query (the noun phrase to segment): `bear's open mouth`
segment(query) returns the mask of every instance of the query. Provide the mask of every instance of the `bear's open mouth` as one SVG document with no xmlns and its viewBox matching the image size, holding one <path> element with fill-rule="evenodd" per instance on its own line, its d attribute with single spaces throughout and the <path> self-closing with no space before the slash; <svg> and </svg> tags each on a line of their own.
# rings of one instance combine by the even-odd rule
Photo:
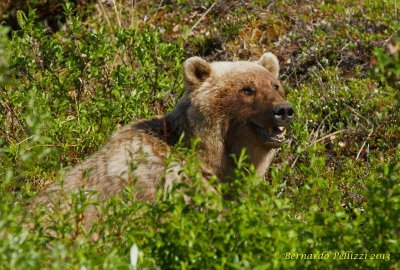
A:
<svg viewBox="0 0 400 270">
<path fill-rule="evenodd" d="M 262 127 L 261 127 L 253 122 L 251 122 L 251 125 L 256 131 L 260 136 L 262 140 L 263 141 L 267 143 L 276 143 L 280 144 L 281 143 L 285 140 L 286 128 L 283 126 Z"/>
</svg>

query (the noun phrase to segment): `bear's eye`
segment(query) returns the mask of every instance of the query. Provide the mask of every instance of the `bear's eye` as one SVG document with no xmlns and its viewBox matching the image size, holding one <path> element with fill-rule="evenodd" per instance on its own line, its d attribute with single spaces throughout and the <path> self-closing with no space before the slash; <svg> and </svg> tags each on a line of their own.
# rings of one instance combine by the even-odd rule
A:
<svg viewBox="0 0 400 270">
<path fill-rule="evenodd" d="M 275 91 L 278 91 L 279 89 L 279 85 L 277 84 L 273 84 L 273 87 Z"/>
<path fill-rule="evenodd" d="M 253 87 L 244 87 L 242 90 L 242 92 L 246 95 L 250 95 L 248 96 L 253 95 L 254 95 L 256 91 L 255 90 Z"/>
</svg>

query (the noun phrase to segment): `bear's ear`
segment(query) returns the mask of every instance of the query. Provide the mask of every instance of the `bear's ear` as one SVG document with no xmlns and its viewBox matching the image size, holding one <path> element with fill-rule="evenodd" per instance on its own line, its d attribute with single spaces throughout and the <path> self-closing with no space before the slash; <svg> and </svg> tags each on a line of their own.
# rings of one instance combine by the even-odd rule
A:
<svg viewBox="0 0 400 270">
<path fill-rule="evenodd" d="M 211 65 L 205 60 L 199 57 L 191 57 L 184 62 L 183 66 L 183 70 L 184 80 L 187 87 L 192 90 L 198 88 L 204 81 L 210 77 L 211 73 Z"/>
<path fill-rule="evenodd" d="M 276 56 L 272 53 L 270 52 L 266 52 L 268 53 L 263 54 L 261 58 L 257 62 L 273 74 L 276 79 L 277 79 L 279 75 L 279 71 L 280 67 L 279 65 L 279 61 Z"/>
</svg>

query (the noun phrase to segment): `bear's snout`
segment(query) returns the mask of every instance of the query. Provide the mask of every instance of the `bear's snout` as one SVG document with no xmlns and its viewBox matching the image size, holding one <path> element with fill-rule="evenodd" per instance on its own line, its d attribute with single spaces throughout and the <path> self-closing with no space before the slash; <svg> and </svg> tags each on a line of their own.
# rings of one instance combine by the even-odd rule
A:
<svg viewBox="0 0 400 270">
<path fill-rule="evenodd" d="M 274 106 L 272 111 L 274 116 L 275 121 L 279 124 L 286 125 L 284 124 L 289 124 L 293 117 L 295 112 L 294 109 L 290 103 L 284 102 L 286 103 L 281 103 L 277 104 Z"/>
</svg>

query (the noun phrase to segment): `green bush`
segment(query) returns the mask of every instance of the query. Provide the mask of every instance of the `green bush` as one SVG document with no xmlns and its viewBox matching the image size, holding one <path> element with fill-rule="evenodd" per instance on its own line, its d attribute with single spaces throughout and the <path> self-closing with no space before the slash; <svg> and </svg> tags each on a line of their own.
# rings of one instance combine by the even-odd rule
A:
<svg viewBox="0 0 400 270">
<path fill-rule="evenodd" d="M 373 54 L 377 60 L 377 64 L 374 70 L 376 75 L 381 82 L 386 82 L 390 84 L 394 87 L 399 88 L 400 86 L 400 41 L 397 41 L 393 47 L 394 52 L 391 54 L 386 53 L 383 49 L 378 47 L 374 49 Z"/>
</svg>

